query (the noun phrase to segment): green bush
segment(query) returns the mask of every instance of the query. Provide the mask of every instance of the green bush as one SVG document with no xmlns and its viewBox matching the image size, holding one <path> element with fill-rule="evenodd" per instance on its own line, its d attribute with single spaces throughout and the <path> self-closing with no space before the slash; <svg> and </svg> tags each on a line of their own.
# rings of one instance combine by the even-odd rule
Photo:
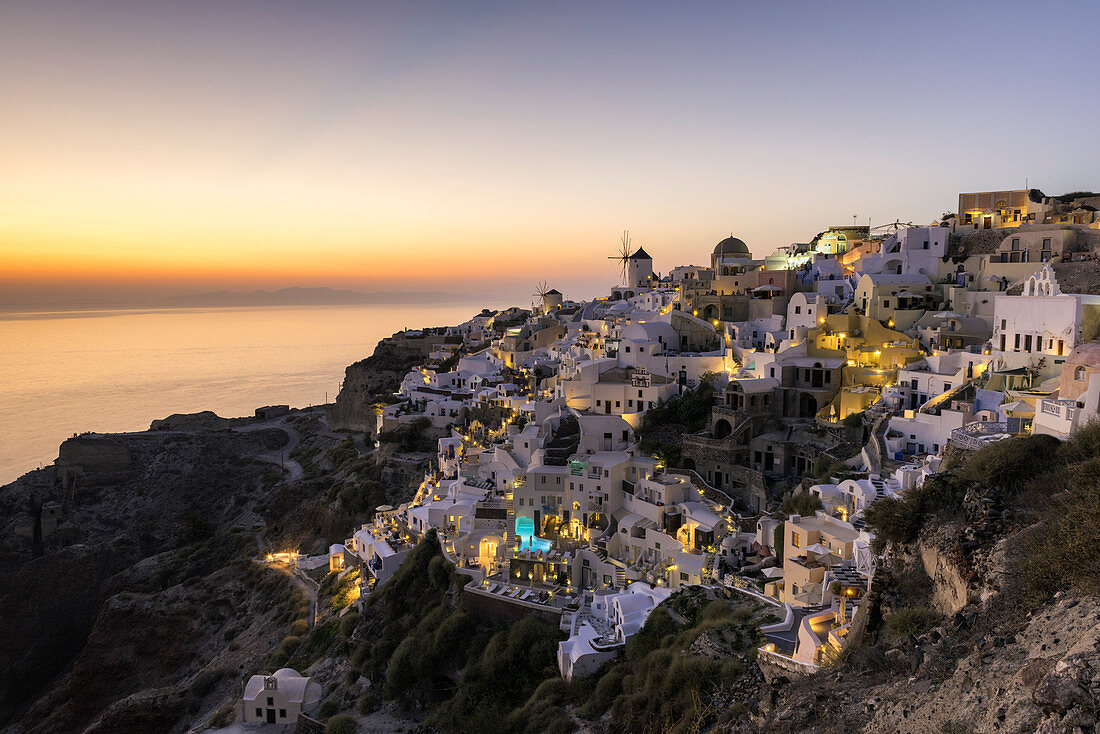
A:
<svg viewBox="0 0 1100 734">
<path fill-rule="evenodd" d="M 824 508 L 820 498 L 806 493 L 793 494 L 784 501 L 779 510 L 786 515 L 790 515 L 795 514 L 803 516 L 813 516 L 816 511 Z"/>
<path fill-rule="evenodd" d="M 337 715 L 329 718 L 325 728 L 325 734 L 356 734 L 357 730 L 357 725 L 355 719 L 348 715 Z"/>
<path fill-rule="evenodd" d="M 623 672 L 613 667 L 600 678 L 587 702 L 578 712 L 582 716 L 588 718 L 596 718 L 602 716 L 612 705 L 615 699 L 622 691 Z"/>
<path fill-rule="evenodd" d="M 318 716 L 322 721 L 327 719 L 338 713 L 340 709 L 339 704 L 334 700 L 328 699 L 321 704 L 318 710 Z"/>
<path fill-rule="evenodd" d="M 1025 599 L 1031 606 L 1043 603 L 1059 591 L 1070 590 L 1089 596 L 1100 595 L 1100 455 L 1070 468 L 1068 485 L 1060 491 L 1038 498 L 1044 512 L 1043 519 L 1015 540 L 1015 557 L 1020 566 L 1018 577 L 1022 580 Z"/>
<path fill-rule="evenodd" d="M 297 619 L 291 623 L 290 629 L 291 635 L 301 636 L 306 634 L 309 630 L 308 622 L 304 619 Z"/>
<path fill-rule="evenodd" d="M 929 630 L 935 623 L 937 616 L 929 607 L 903 607 L 892 612 L 886 619 L 886 626 L 897 636 L 920 635 Z"/>
<path fill-rule="evenodd" d="M 360 616 L 357 612 L 348 612 L 340 621 L 340 633 L 346 638 L 351 637 L 355 630 L 359 622 Z"/>
<path fill-rule="evenodd" d="M 959 476 L 973 482 L 1013 492 L 1018 490 L 1028 481 L 1053 468 L 1059 460 L 1059 446 L 1061 442 L 1056 438 L 1041 433 L 1029 436 L 1007 439 L 993 443 L 974 453 L 959 470 Z"/>
</svg>

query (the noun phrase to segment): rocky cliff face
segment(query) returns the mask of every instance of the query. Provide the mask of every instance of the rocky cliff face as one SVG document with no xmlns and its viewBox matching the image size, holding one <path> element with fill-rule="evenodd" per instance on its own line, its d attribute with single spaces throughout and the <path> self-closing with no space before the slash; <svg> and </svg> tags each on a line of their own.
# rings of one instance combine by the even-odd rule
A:
<svg viewBox="0 0 1100 734">
<path fill-rule="evenodd" d="M 327 411 L 328 422 L 333 428 L 369 432 L 375 432 L 375 415 L 373 404 L 376 396 L 388 394 L 396 390 L 407 372 L 426 358 L 444 339 L 440 336 L 430 336 L 419 338 L 406 338 L 400 333 L 379 342 L 371 357 L 352 364 L 346 368 L 343 385 L 334 403 Z"/>
<path fill-rule="evenodd" d="M 280 470 L 250 458 L 280 445 L 288 438 L 280 429 L 247 432 L 173 432 L 69 439 L 61 452 L 65 467 L 38 470 L 0 489 L 0 604 L 0 724 L 23 718 L 23 730 L 60 731 L 84 728 L 102 709 L 127 693 L 128 684 L 135 692 L 172 673 L 172 683 L 186 678 L 185 672 L 208 653 L 209 607 L 216 584 L 208 588 L 199 582 L 242 553 L 253 555 L 257 550 L 253 534 L 232 531 L 232 526 L 265 502 L 282 475 Z M 28 509 L 47 500 L 61 503 L 62 513 L 56 531 L 43 538 L 39 549 L 13 529 L 28 521 Z M 190 663 L 152 669 L 150 660 L 162 660 L 175 644 Z M 218 538 L 224 550 L 200 564 L 198 547 Z"/>
</svg>

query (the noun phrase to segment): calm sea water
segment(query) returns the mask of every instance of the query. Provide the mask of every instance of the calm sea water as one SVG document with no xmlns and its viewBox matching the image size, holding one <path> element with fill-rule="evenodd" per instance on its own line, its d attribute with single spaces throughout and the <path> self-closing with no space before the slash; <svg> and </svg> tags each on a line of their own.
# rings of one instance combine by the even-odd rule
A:
<svg viewBox="0 0 1100 734">
<path fill-rule="evenodd" d="M 0 313 L 0 485 L 55 459 L 60 441 L 82 431 L 122 432 L 148 429 L 150 421 L 170 414 L 211 410 L 225 417 L 251 415 L 256 407 L 269 404 L 316 405 L 336 398 L 347 365 L 370 355 L 378 340 L 402 328 L 454 324 L 467 320 L 487 304 L 433 307 L 383 306 L 266 308 L 180 309 L 150 312 L 117 311 L 40 314 Z"/>
</svg>

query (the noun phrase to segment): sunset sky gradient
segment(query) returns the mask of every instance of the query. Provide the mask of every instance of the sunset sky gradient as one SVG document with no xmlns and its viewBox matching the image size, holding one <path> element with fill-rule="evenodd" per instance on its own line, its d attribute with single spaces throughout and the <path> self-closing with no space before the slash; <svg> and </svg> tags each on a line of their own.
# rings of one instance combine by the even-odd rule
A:
<svg viewBox="0 0 1100 734">
<path fill-rule="evenodd" d="M 1100 95 L 1095 84 L 1096 8 L 1092 3 L 691 3 L 590 3 L 151 2 L 18 0 L 0 5 L 0 303 L 167 294 L 211 289 L 297 286 L 478 292 L 494 284 L 520 295 L 545 278 L 575 298 L 601 294 L 617 275 L 609 260 L 623 228 L 654 257 L 657 271 L 685 262 L 705 263 L 712 245 L 732 231 L 760 255 L 844 222 L 927 221 L 954 208 L 958 191 L 1038 186 L 1049 194 L 1100 187 Z"/>
</svg>

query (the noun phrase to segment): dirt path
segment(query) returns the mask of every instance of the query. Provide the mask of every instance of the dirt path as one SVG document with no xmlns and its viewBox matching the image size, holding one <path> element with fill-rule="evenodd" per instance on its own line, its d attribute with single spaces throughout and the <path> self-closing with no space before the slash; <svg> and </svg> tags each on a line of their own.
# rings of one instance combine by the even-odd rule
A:
<svg viewBox="0 0 1100 734">
<path fill-rule="evenodd" d="M 296 481 L 301 479 L 304 474 L 303 466 L 289 456 L 297 447 L 301 437 L 297 430 L 288 425 L 286 417 L 233 429 L 238 431 L 245 432 L 274 428 L 281 430 L 288 436 L 288 444 L 281 449 L 256 454 L 255 458 L 268 463 L 276 464 L 288 471 L 287 481 Z"/>
</svg>

